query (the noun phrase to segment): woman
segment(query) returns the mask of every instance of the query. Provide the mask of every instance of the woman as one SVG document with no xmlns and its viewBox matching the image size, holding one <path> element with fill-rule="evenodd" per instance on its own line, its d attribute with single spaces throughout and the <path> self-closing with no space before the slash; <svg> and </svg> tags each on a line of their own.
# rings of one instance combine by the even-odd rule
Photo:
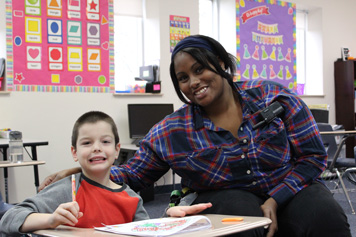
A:
<svg viewBox="0 0 356 237">
<path fill-rule="evenodd" d="M 156 181 L 171 168 L 182 178 L 181 185 L 197 192 L 198 196 L 194 203 L 210 202 L 214 205 L 204 213 L 209 213 L 269 217 L 272 221 L 266 236 L 351 236 L 346 216 L 329 191 L 318 178 L 326 165 L 326 154 L 314 119 L 304 102 L 279 84 L 259 81 L 233 82 L 236 64 L 234 57 L 226 52 L 220 43 L 209 37 L 198 35 L 185 38 L 174 48 L 170 69 L 171 77 L 178 97 L 186 104 L 153 127 L 143 140 L 137 153 L 128 161 L 127 165 L 112 168 L 111 177 L 114 181 L 126 182 L 136 191 Z M 238 236 L 264 236 L 264 228 L 242 233 Z M 58 177 L 50 176 L 41 187 Z"/>
</svg>

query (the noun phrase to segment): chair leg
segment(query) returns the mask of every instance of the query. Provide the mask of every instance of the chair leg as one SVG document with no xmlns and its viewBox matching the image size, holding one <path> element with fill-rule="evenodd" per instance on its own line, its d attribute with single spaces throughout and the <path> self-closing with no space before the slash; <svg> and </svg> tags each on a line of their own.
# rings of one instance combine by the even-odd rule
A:
<svg viewBox="0 0 356 237">
<path fill-rule="evenodd" d="M 335 169 L 337 175 L 341 184 L 343 190 L 347 200 L 351 208 L 351 211 L 354 216 L 356 214 L 354 209 L 352 205 L 352 203 L 349 196 L 348 192 L 342 179 L 342 175 L 341 177 L 339 170 L 338 172 L 338 169 Z"/>
<path fill-rule="evenodd" d="M 356 185 L 356 167 L 354 167 L 346 169 L 343 175 L 344 177 L 345 175 L 348 180 L 350 182 L 355 185 Z"/>
</svg>

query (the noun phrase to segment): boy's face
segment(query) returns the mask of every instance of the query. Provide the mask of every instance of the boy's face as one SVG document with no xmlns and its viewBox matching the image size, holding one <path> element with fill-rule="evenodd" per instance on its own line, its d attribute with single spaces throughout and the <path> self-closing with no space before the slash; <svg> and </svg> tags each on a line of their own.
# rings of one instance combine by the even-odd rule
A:
<svg viewBox="0 0 356 237">
<path fill-rule="evenodd" d="M 74 160 L 79 162 L 83 170 L 84 174 L 90 178 L 91 175 L 100 175 L 104 172 L 109 172 L 110 168 L 114 161 L 114 160 L 118 158 L 120 145 L 115 143 L 114 135 L 110 124 L 103 121 L 99 121 L 95 123 L 86 123 L 81 126 L 78 131 L 77 148 L 72 147 L 71 149 Z"/>
</svg>

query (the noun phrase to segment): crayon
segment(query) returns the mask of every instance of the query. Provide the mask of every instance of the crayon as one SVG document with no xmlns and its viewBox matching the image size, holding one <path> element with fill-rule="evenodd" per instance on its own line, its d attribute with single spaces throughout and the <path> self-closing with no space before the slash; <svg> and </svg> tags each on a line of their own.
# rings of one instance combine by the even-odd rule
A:
<svg viewBox="0 0 356 237">
<path fill-rule="evenodd" d="M 236 222 L 243 221 L 243 218 L 241 217 L 238 217 L 234 218 L 224 218 L 223 217 L 222 222 Z"/>
</svg>

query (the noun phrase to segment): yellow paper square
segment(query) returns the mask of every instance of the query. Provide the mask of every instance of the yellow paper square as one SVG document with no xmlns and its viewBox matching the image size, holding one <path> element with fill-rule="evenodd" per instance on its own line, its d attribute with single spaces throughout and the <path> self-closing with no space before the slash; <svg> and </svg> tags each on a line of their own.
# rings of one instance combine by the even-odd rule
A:
<svg viewBox="0 0 356 237">
<path fill-rule="evenodd" d="M 28 30 L 31 32 L 37 32 L 39 31 L 38 26 L 38 21 L 33 21 L 29 20 L 28 23 Z"/>
<path fill-rule="evenodd" d="M 53 74 L 52 73 L 51 78 L 52 83 L 60 83 L 60 75 L 58 74 Z"/>
</svg>

